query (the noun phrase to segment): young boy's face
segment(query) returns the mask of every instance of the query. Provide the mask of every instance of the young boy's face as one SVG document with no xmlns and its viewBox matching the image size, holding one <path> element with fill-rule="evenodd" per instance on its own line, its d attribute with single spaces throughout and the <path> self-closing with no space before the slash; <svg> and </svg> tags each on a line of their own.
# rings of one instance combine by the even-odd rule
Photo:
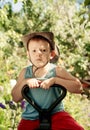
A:
<svg viewBox="0 0 90 130">
<path fill-rule="evenodd" d="M 35 40 L 31 39 L 29 42 L 28 47 L 28 53 L 30 60 L 34 66 L 35 65 L 37 67 L 42 67 L 48 63 L 49 60 L 50 62 L 51 53 L 50 49 L 50 45 L 47 41 L 38 39 L 33 39 Z"/>
</svg>

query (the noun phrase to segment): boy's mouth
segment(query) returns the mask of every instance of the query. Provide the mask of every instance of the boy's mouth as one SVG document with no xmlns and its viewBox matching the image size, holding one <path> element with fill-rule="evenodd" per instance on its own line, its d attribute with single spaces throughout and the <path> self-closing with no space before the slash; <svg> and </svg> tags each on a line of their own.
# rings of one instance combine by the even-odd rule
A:
<svg viewBox="0 0 90 130">
<path fill-rule="evenodd" d="M 41 58 L 39 58 L 35 60 L 39 61 L 43 61 L 42 60 Z"/>
</svg>

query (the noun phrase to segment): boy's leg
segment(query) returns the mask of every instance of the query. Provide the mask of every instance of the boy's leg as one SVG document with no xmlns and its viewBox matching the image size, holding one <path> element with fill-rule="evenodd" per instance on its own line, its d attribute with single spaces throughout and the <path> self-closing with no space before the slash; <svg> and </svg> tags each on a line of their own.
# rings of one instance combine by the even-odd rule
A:
<svg viewBox="0 0 90 130">
<path fill-rule="evenodd" d="M 63 111 L 64 112 L 59 112 L 54 114 L 52 117 L 52 123 L 51 121 L 52 126 L 52 130 L 84 130 L 84 128 L 83 128 L 70 116 L 67 112 Z"/>
<path fill-rule="evenodd" d="M 17 130 L 33 130 L 37 128 L 38 128 L 39 124 L 39 120 L 29 120 L 21 119 L 21 120 L 18 126 Z"/>
</svg>

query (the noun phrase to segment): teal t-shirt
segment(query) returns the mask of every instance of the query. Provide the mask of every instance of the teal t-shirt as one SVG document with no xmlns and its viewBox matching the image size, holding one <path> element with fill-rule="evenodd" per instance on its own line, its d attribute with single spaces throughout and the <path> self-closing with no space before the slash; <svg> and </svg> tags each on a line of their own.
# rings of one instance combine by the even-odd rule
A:
<svg viewBox="0 0 90 130">
<path fill-rule="evenodd" d="M 57 88 L 51 87 L 51 88 L 46 90 L 41 88 L 36 88 L 30 89 L 30 91 L 28 93 L 30 96 L 38 105 L 39 106 L 42 108 L 46 108 L 45 109 L 49 108 L 50 105 L 57 99 L 60 94 L 61 88 Z M 35 108 L 33 108 L 31 104 L 29 104 L 26 100 L 26 106 L 22 114 L 22 118 L 25 119 L 30 120 L 34 120 L 39 118 L 39 114 Z M 55 72 L 56 65 L 50 63 L 51 65 L 49 72 L 43 77 L 38 79 L 44 80 L 52 77 L 56 77 L 56 70 Z M 32 66 L 28 66 L 26 69 L 25 78 L 33 78 Z M 52 112 L 52 114 L 57 112 L 65 110 L 64 109 L 63 104 L 61 101 L 54 109 Z"/>
</svg>

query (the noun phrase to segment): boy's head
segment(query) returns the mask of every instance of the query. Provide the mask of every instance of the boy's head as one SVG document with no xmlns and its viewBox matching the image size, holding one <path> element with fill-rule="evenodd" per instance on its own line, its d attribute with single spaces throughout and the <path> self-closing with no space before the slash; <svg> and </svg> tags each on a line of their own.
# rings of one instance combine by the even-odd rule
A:
<svg viewBox="0 0 90 130">
<path fill-rule="evenodd" d="M 35 37 L 44 39 L 49 42 L 51 49 L 52 50 L 54 50 L 55 49 L 54 36 L 52 32 L 34 32 L 36 33 L 32 33 L 25 35 L 22 37 L 22 41 L 23 41 L 26 48 L 27 50 L 28 48 L 28 44 L 30 40 L 35 38 L 37 38 Z"/>
<path fill-rule="evenodd" d="M 55 54 L 51 61 L 52 62 L 57 62 L 57 61 L 59 57 L 59 53 L 60 55 L 58 47 L 55 45 L 54 38 L 54 34 L 51 32 L 34 32 L 36 33 L 31 33 L 23 36 L 22 39 L 23 42 L 26 49 L 28 50 L 28 45 L 30 41 L 31 40 L 35 40 L 37 38 L 38 39 L 45 40 L 49 43 L 50 47 L 50 50 L 55 52 Z"/>
</svg>

